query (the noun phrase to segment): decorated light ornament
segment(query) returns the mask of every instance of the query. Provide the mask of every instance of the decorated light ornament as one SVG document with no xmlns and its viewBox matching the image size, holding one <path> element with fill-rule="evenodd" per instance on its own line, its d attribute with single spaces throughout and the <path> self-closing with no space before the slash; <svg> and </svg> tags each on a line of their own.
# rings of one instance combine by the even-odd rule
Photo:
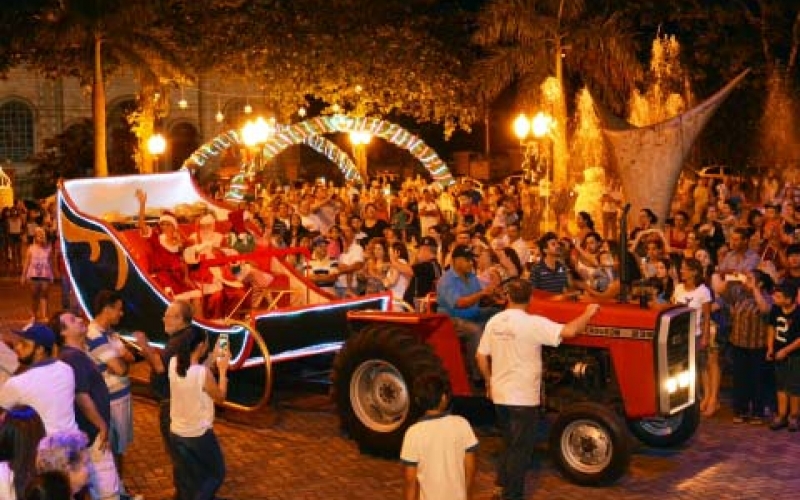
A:
<svg viewBox="0 0 800 500">
<path fill-rule="evenodd" d="M 181 109 L 187 109 L 188 107 L 188 102 L 185 98 L 184 91 L 183 87 L 180 88 L 181 94 L 180 99 L 178 102 L 178 107 Z"/>
<path fill-rule="evenodd" d="M 219 123 L 223 122 L 224 118 L 224 115 L 221 110 L 218 110 L 215 116 L 215 120 Z"/>
<path fill-rule="evenodd" d="M 243 110 L 245 114 L 251 114 L 253 110 L 253 109 L 249 102 L 247 102 L 244 107 Z"/>
<path fill-rule="evenodd" d="M 307 112 L 305 108 L 306 107 L 300 107 L 297 112 L 298 116 L 302 118 L 306 116 Z"/>
</svg>

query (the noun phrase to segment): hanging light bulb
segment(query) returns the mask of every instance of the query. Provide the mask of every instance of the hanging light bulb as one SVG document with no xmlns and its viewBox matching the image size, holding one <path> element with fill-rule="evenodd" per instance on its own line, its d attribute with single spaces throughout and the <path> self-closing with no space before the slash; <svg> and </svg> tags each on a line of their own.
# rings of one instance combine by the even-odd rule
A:
<svg viewBox="0 0 800 500">
<path fill-rule="evenodd" d="M 333 104 L 331 108 L 334 113 L 338 113 L 341 109 L 339 105 L 337 104 Z"/>
<path fill-rule="evenodd" d="M 224 119 L 224 115 L 221 110 L 218 110 L 215 116 L 216 121 L 219 123 L 221 123 Z"/>
<path fill-rule="evenodd" d="M 184 89 L 181 85 L 180 90 L 180 99 L 178 102 L 178 107 L 181 109 L 187 109 L 188 107 L 188 102 L 185 97 L 184 93 Z"/>
<path fill-rule="evenodd" d="M 300 107 L 297 112 L 298 116 L 301 117 L 301 118 L 306 116 L 307 112 L 305 108 L 306 107 Z"/>
<path fill-rule="evenodd" d="M 245 114 L 251 114 L 253 110 L 252 106 L 248 103 L 244 106 L 243 112 L 244 111 Z"/>
</svg>

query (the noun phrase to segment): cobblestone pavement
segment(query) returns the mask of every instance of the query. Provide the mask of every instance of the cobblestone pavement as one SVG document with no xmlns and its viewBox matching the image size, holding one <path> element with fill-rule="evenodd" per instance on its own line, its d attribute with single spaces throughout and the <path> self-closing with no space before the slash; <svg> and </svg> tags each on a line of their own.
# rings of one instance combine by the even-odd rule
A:
<svg viewBox="0 0 800 500">
<path fill-rule="evenodd" d="M 227 478 L 219 495 L 234 500 L 299 499 L 365 499 L 402 498 L 401 467 L 398 462 L 360 455 L 354 443 L 340 436 L 332 406 L 325 395 L 279 390 L 272 412 L 242 418 L 229 412 L 222 412 L 215 427 L 227 460 Z M 731 424 L 731 414 L 723 408 L 716 417 L 703 421 L 696 436 L 682 449 L 665 451 L 639 447 L 634 454 L 629 474 L 613 486 L 604 488 L 583 488 L 572 485 L 560 478 L 542 448 L 535 452 L 536 464 L 528 474 L 529 499 L 572 499 L 587 500 L 613 498 L 617 500 L 662 498 L 677 499 L 757 499 L 790 495 L 800 489 L 800 473 L 797 466 L 800 455 L 800 433 L 771 432 L 764 426 Z M 126 455 L 125 482 L 130 490 L 152 500 L 172 498 L 170 468 L 158 434 L 156 405 L 144 395 L 135 397 L 135 442 Z M 17 326 L 25 322 L 27 297 L 12 280 L 0 279 L 0 327 Z M 492 496 L 493 460 L 499 449 L 499 438 L 479 434 L 481 439 L 474 500 L 489 500 Z"/>
</svg>

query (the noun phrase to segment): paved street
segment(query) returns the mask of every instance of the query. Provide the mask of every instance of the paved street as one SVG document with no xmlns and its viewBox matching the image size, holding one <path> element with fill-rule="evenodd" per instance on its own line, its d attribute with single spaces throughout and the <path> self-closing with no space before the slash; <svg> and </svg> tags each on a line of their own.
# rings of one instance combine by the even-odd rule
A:
<svg viewBox="0 0 800 500">
<path fill-rule="evenodd" d="M 271 414 L 236 418 L 230 413 L 221 415 L 215 428 L 224 449 L 229 473 L 220 496 L 236 500 L 257 499 L 364 499 L 401 498 L 402 485 L 399 462 L 360 455 L 355 444 L 339 435 L 337 420 L 326 396 L 309 392 L 280 390 Z M 531 499 L 573 499 L 586 500 L 612 498 L 616 500 L 661 498 L 678 499 L 741 499 L 774 498 L 800 492 L 800 474 L 797 463 L 800 456 L 800 433 L 770 432 L 765 426 L 733 425 L 730 413 L 723 410 L 717 417 L 703 422 L 697 435 L 684 449 L 668 451 L 639 448 L 634 455 L 630 474 L 611 488 L 580 488 L 567 483 L 559 477 L 542 450 L 537 450 L 538 465 L 531 470 L 528 479 Z M 171 498 L 170 471 L 157 429 L 156 405 L 142 395 L 135 398 L 135 443 L 128 453 L 125 481 L 131 491 L 143 494 L 147 500 Z M 0 279 L 0 327 L 19 326 L 26 318 L 27 297 L 11 279 Z M 492 461 L 499 448 L 498 437 L 481 436 L 475 500 L 491 499 L 493 482 Z"/>
</svg>

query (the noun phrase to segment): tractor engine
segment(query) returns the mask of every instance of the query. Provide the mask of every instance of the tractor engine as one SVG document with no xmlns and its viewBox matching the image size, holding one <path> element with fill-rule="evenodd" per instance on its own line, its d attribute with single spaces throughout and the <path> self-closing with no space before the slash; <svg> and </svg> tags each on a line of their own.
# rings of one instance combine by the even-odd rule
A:
<svg viewBox="0 0 800 500">
<path fill-rule="evenodd" d="M 619 399 L 619 392 L 614 379 L 610 356 L 606 350 L 579 346 L 563 345 L 557 348 L 545 347 L 542 352 L 543 364 L 543 400 L 548 409 L 558 410 L 571 403 L 582 401 L 593 401 L 611 403 Z"/>
</svg>

